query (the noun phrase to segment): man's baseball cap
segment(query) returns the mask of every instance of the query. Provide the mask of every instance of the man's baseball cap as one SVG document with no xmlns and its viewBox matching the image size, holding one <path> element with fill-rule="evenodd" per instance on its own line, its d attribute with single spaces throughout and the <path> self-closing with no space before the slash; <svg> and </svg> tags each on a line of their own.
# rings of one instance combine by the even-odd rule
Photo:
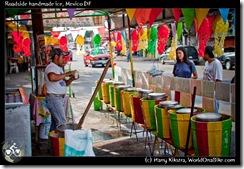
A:
<svg viewBox="0 0 244 169">
<path fill-rule="evenodd" d="M 61 55 L 65 56 L 69 55 L 69 52 L 65 52 L 59 48 L 56 48 L 51 51 L 51 55 L 52 59 L 55 55 Z"/>
</svg>

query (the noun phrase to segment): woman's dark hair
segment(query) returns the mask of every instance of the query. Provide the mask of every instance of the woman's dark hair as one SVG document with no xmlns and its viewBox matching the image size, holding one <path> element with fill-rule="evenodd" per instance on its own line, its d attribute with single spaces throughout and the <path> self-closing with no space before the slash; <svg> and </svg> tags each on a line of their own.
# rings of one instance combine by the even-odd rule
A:
<svg viewBox="0 0 244 169">
<path fill-rule="evenodd" d="M 178 47 L 176 50 L 176 58 L 177 62 L 180 62 L 179 58 L 177 56 L 177 51 L 179 50 L 183 52 L 184 54 L 184 55 L 183 59 L 185 63 L 189 64 L 189 62 L 186 50 L 184 47 Z"/>
</svg>

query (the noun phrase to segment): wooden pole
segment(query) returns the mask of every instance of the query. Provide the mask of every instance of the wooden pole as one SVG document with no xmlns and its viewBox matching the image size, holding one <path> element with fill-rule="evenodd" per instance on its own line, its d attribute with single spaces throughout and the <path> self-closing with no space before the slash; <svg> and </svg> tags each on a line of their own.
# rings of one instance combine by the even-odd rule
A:
<svg viewBox="0 0 244 169">
<path fill-rule="evenodd" d="M 187 156 L 188 148 L 189 141 L 191 128 L 191 118 L 193 114 L 194 107 L 195 101 L 196 89 L 196 85 L 194 88 L 192 102 L 191 111 L 189 121 L 188 130 L 186 143 L 185 152 L 185 156 Z"/>
<path fill-rule="evenodd" d="M 87 115 L 92 103 L 94 100 L 94 99 L 96 96 L 99 89 L 100 88 L 104 78 L 111 63 L 111 61 L 109 58 L 108 62 L 107 62 L 102 74 L 95 89 L 95 91 L 94 91 L 90 100 L 81 118 L 79 121 L 78 125 L 76 126 L 76 130 L 79 129 L 83 128 L 82 127 L 82 125 L 86 116 Z"/>
<path fill-rule="evenodd" d="M 128 24 L 128 29 L 129 43 L 130 58 L 131 69 L 132 81 L 132 86 L 135 87 L 135 77 L 134 72 L 133 61 L 132 54 L 131 41 L 130 26 L 130 20 L 128 15 L 127 14 Z"/>
</svg>

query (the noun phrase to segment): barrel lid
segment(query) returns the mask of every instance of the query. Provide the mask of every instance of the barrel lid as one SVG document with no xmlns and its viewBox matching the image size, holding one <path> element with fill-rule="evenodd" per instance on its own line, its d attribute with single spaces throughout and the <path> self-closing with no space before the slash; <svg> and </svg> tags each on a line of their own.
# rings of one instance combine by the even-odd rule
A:
<svg viewBox="0 0 244 169">
<path fill-rule="evenodd" d="M 111 80 L 109 79 L 103 79 L 103 82 Z M 99 80 L 96 80 L 96 82 L 97 84 Z"/>
<path fill-rule="evenodd" d="M 153 93 L 153 90 L 142 89 L 137 92 L 144 93 Z"/>
<path fill-rule="evenodd" d="M 126 82 L 114 81 L 113 84 L 116 85 L 124 85 L 125 83 Z"/>
<path fill-rule="evenodd" d="M 196 116 L 196 120 L 199 121 L 219 121 L 221 119 L 221 115 L 217 113 L 213 113 L 209 112 L 210 113 L 205 113 L 197 114 Z"/>
<path fill-rule="evenodd" d="M 132 87 L 129 85 L 119 85 L 117 88 L 117 89 L 121 90 Z"/>
<path fill-rule="evenodd" d="M 111 84 L 115 81 L 109 80 L 105 81 L 102 83 L 107 83 Z"/>
<path fill-rule="evenodd" d="M 163 101 L 159 102 L 160 105 L 164 106 L 175 105 L 179 103 L 176 101 Z"/>
<path fill-rule="evenodd" d="M 126 91 L 131 92 L 138 91 L 138 88 L 132 87 L 130 88 L 126 88 Z"/>
<path fill-rule="evenodd" d="M 164 93 L 149 93 L 148 96 L 166 96 L 166 94 Z"/>
<path fill-rule="evenodd" d="M 171 109 L 177 110 L 178 109 L 186 107 L 180 104 L 176 104 L 174 105 L 168 105 L 168 108 Z"/>
<path fill-rule="evenodd" d="M 181 114 L 190 114 L 191 112 L 191 108 L 183 108 L 178 110 L 177 109 L 176 113 Z M 197 111 L 197 109 L 193 109 L 193 113 L 196 113 Z"/>
</svg>

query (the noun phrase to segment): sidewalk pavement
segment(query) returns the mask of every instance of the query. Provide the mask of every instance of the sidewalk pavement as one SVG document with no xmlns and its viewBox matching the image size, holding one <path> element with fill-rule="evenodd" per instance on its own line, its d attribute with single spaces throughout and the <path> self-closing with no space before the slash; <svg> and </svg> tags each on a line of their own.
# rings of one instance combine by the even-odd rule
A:
<svg viewBox="0 0 244 169">
<path fill-rule="evenodd" d="M 99 111 L 94 111 L 92 107 L 91 107 L 86 120 L 83 125 L 83 129 L 91 129 L 92 131 L 94 142 L 93 146 L 96 156 L 104 157 L 105 156 L 115 157 L 119 156 L 123 157 L 130 156 L 140 156 L 138 157 L 146 156 L 150 156 L 149 149 L 145 147 L 144 136 L 141 134 L 139 134 L 139 142 L 136 141 L 135 135 L 129 136 L 130 130 L 130 124 L 122 124 L 121 127 L 122 130 L 120 130 L 119 126 L 114 118 L 112 118 L 113 114 L 109 113 L 105 110 Z M 5 88 L 23 88 L 28 97 L 32 91 L 31 82 L 31 76 L 30 72 L 21 72 L 19 73 L 7 74 L 5 77 Z M 47 140 L 41 140 L 37 143 L 34 142 L 34 136 L 33 139 L 33 151 L 32 156 L 49 156 L 47 149 Z M 236 139 L 235 134 L 235 130 L 232 130 L 231 145 L 231 149 L 230 156 L 235 157 L 235 145 Z M 72 107 L 76 109 L 80 110 L 81 104 L 74 99 L 76 98 L 70 98 Z M 73 112 L 75 116 L 81 117 L 81 114 L 75 114 L 78 112 Z M 232 123 L 232 128 L 235 129 L 235 122 Z"/>
</svg>

